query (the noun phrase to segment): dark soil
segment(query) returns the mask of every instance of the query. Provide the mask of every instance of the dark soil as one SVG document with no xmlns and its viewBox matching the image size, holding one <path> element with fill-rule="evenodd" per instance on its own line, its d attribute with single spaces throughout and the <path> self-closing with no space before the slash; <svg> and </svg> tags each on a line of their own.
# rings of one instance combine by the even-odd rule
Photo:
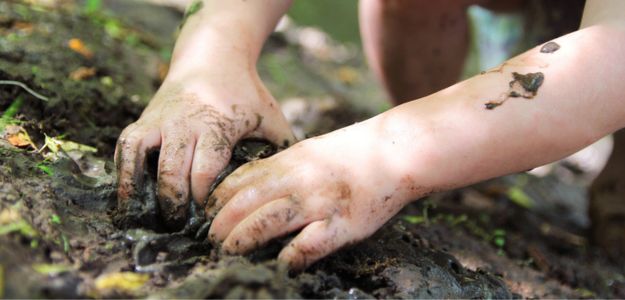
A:
<svg viewBox="0 0 625 300">
<path fill-rule="evenodd" d="M 0 110 L 5 111 L 17 97 L 25 102 L 16 116 L 38 147 L 44 145 L 44 137 L 63 135 L 65 139 L 96 147 L 97 153 L 77 152 L 56 154 L 56 159 L 43 157 L 49 150 L 38 152 L 14 146 L 0 138 L 0 298 L 75 298 L 79 297 L 238 298 L 448 298 L 625 297 L 624 265 L 608 260 L 586 241 L 585 192 L 551 177 L 541 180 L 525 175 L 510 176 L 468 188 L 435 195 L 409 206 L 371 238 L 336 253 L 298 274 L 292 274 L 274 259 L 284 241 L 279 241 L 246 257 L 222 255 L 204 239 L 206 228 L 199 222 L 175 234 L 142 228 L 125 229 L 114 225 L 113 219 L 120 216 L 116 203 L 112 154 L 117 136 L 125 126 L 136 119 L 159 83 L 173 37 L 154 30 L 148 25 L 123 21 L 113 14 L 83 12 L 82 6 L 69 5 L 53 9 L 27 5 L 17 1 L 3 1 L 0 5 L 0 80 L 18 81 L 50 99 L 44 102 L 17 86 L 0 84 Z M 324 111 L 320 120 L 333 119 L 335 127 L 363 117 L 363 113 L 340 104 Z M 264 55 L 298 55 L 299 46 L 274 35 Z M 299 66 L 314 76 L 320 86 L 331 86 L 332 79 L 310 66 L 320 62 L 308 61 Z M 94 54 L 90 58 L 69 49 L 68 41 L 79 38 Z M 69 75 L 81 67 L 96 69 L 94 75 L 76 80 Z M 334 86 L 327 92 L 339 100 L 350 96 Z M 114 280 L 118 275 L 136 279 L 137 285 L 123 286 L 123 280 Z M 179 19 L 180 13 L 141 4 Z M 307 134 L 316 134 L 320 127 L 309 124 Z M 267 82 L 275 79 L 265 75 Z"/>
</svg>

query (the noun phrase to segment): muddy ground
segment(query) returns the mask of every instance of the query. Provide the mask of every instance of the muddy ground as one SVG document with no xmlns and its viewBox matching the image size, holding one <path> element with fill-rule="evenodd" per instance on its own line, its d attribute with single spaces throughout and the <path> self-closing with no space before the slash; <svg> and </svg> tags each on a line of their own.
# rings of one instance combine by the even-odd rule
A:
<svg viewBox="0 0 625 300">
<path fill-rule="evenodd" d="M 27 5 L 19 1 L 0 2 L 0 109 L 3 113 L 0 146 L 0 297 L 12 298 L 143 297 L 166 298 L 251 297 L 328 298 L 481 298 L 594 297 L 625 298 L 624 263 L 611 261 L 587 242 L 586 192 L 553 176 L 539 179 L 522 173 L 463 189 L 437 194 L 409 206 L 371 238 L 320 261 L 302 273 L 292 274 L 273 259 L 282 245 L 277 242 L 246 257 L 223 256 L 205 240 L 202 228 L 193 228 L 175 233 L 155 232 L 145 228 L 119 229 L 112 222 L 116 214 L 115 179 L 111 160 L 114 143 L 122 128 L 137 118 L 163 77 L 180 13 L 170 9 L 142 4 L 139 8 L 149 11 L 158 26 L 129 17 L 127 5 L 135 5 L 134 1 L 114 1 L 105 13 L 69 2 L 57 8 Z M 353 101 L 365 94 L 370 98 L 382 97 L 371 90 L 371 77 L 360 75 L 365 69 L 361 54 L 333 60 L 312 52 L 294 38 L 299 28 L 272 35 L 259 65 L 261 75 L 276 97 L 282 100 L 299 136 L 314 135 L 360 120 L 383 108 L 382 102 L 354 109 Z"/>
</svg>

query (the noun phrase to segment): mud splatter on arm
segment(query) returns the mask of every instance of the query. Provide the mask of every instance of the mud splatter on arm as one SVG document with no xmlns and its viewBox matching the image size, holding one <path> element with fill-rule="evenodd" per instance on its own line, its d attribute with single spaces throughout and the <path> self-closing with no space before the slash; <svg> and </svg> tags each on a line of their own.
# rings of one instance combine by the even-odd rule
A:
<svg viewBox="0 0 625 300">
<path fill-rule="evenodd" d="M 555 42 L 548 42 L 541 47 L 540 52 L 542 53 L 546 53 L 548 54 L 553 53 L 560 49 L 560 45 Z"/>
<path fill-rule="evenodd" d="M 484 104 L 486 109 L 491 110 L 501 105 L 510 98 L 518 98 L 533 99 L 536 95 L 538 90 L 544 82 L 545 77 L 543 73 L 541 72 L 522 74 L 516 72 L 512 72 L 513 80 L 509 82 L 509 87 L 508 91 L 501 95 L 499 99 L 490 101 Z"/>
</svg>

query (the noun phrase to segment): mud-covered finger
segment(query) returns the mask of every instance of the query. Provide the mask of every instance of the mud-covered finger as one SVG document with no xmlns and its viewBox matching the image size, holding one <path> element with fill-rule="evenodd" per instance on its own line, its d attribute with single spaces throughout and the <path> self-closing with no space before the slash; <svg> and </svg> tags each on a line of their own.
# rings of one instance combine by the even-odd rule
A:
<svg viewBox="0 0 625 300">
<path fill-rule="evenodd" d="M 189 202 L 189 194 L 190 172 L 195 145 L 195 137 L 188 132 L 172 131 L 163 134 L 161 149 L 159 156 L 158 179 L 158 189 L 157 193 L 161 214 L 169 228 L 174 229 L 179 229 L 183 227 L 186 220 Z"/>
<path fill-rule="evenodd" d="M 257 182 L 261 179 L 271 175 L 271 171 L 267 168 L 265 163 L 266 159 L 249 162 L 239 167 L 224 179 L 216 188 L 213 192 L 211 198 L 215 200 L 219 200 L 219 204 L 224 204 L 240 190 L 248 185 L 252 183 Z"/>
<path fill-rule="evenodd" d="M 121 136 L 118 141 L 116 148 L 116 163 L 118 178 L 118 201 L 123 202 L 134 196 L 136 192 L 142 188 L 146 153 L 151 149 L 158 147 L 161 141 L 160 131 L 158 129 L 142 128 L 137 128 L 130 132 Z"/>
<path fill-rule="evenodd" d="M 230 233 L 223 243 L 222 248 L 226 253 L 237 253 L 242 254 L 248 252 L 253 249 L 265 244 L 272 239 L 283 236 L 287 234 L 303 227 L 314 220 L 314 214 L 307 213 L 303 210 L 299 200 L 292 196 L 288 196 L 277 200 L 272 201 L 264 205 L 240 222 Z"/>
<path fill-rule="evenodd" d="M 215 205 L 215 209 L 219 211 L 216 217 L 213 219 L 211 228 L 209 232 L 209 239 L 216 241 L 223 241 L 237 224 L 253 212 L 270 201 L 284 197 L 290 194 L 286 181 L 282 178 L 270 178 L 254 183 L 240 190 L 228 201 L 218 199 Z"/>
<path fill-rule="evenodd" d="M 219 174 L 227 165 L 231 156 L 231 149 L 226 145 L 222 145 L 221 142 L 217 141 L 210 135 L 202 135 L 198 140 L 194 152 L 191 170 L 191 188 L 194 201 L 201 207 L 205 207 L 210 188 Z"/>
<path fill-rule="evenodd" d="M 280 115 L 276 117 L 270 122 L 265 122 L 259 129 L 260 134 L 266 139 L 273 143 L 281 149 L 287 148 L 292 145 L 297 141 L 289 124 L 282 114 L 278 114 Z"/>
<path fill-rule="evenodd" d="M 349 233 L 340 231 L 340 223 L 344 221 L 337 219 L 326 219 L 313 222 L 306 226 L 279 254 L 278 260 L 286 262 L 292 270 L 302 270 L 309 266 L 313 263 L 339 249 L 351 241 Z"/>
<path fill-rule="evenodd" d="M 207 213 L 212 212 L 214 213 L 222 208 L 238 194 L 242 194 L 241 191 L 249 190 L 248 194 L 258 190 L 267 190 L 277 182 L 283 182 L 279 177 L 284 177 L 285 173 L 279 165 L 275 161 L 273 157 L 263 159 L 249 162 L 241 166 L 223 180 L 216 188 L 209 197 L 209 203 L 212 205 L 206 207 Z M 287 195 L 283 193 L 282 195 L 273 197 L 275 199 Z M 268 183 L 269 187 L 263 187 Z"/>
<path fill-rule="evenodd" d="M 119 157 L 122 150 L 123 145 L 126 144 L 126 140 L 131 133 L 140 127 L 135 123 L 131 123 L 122 131 L 116 143 L 114 154 L 114 162 L 116 166 L 118 163 L 118 157 Z"/>
</svg>

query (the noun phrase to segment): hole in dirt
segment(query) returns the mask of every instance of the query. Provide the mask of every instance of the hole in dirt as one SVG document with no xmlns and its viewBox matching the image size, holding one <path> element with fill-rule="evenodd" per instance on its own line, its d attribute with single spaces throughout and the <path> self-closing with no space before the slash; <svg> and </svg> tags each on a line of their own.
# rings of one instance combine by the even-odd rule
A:
<svg viewBox="0 0 625 300">
<path fill-rule="evenodd" d="M 407 242 L 405 243 L 411 244 L 411 240 L 412 240 L 410 236 L 406 235 L 402 235 L 402 241 Z"/>
</svg>

